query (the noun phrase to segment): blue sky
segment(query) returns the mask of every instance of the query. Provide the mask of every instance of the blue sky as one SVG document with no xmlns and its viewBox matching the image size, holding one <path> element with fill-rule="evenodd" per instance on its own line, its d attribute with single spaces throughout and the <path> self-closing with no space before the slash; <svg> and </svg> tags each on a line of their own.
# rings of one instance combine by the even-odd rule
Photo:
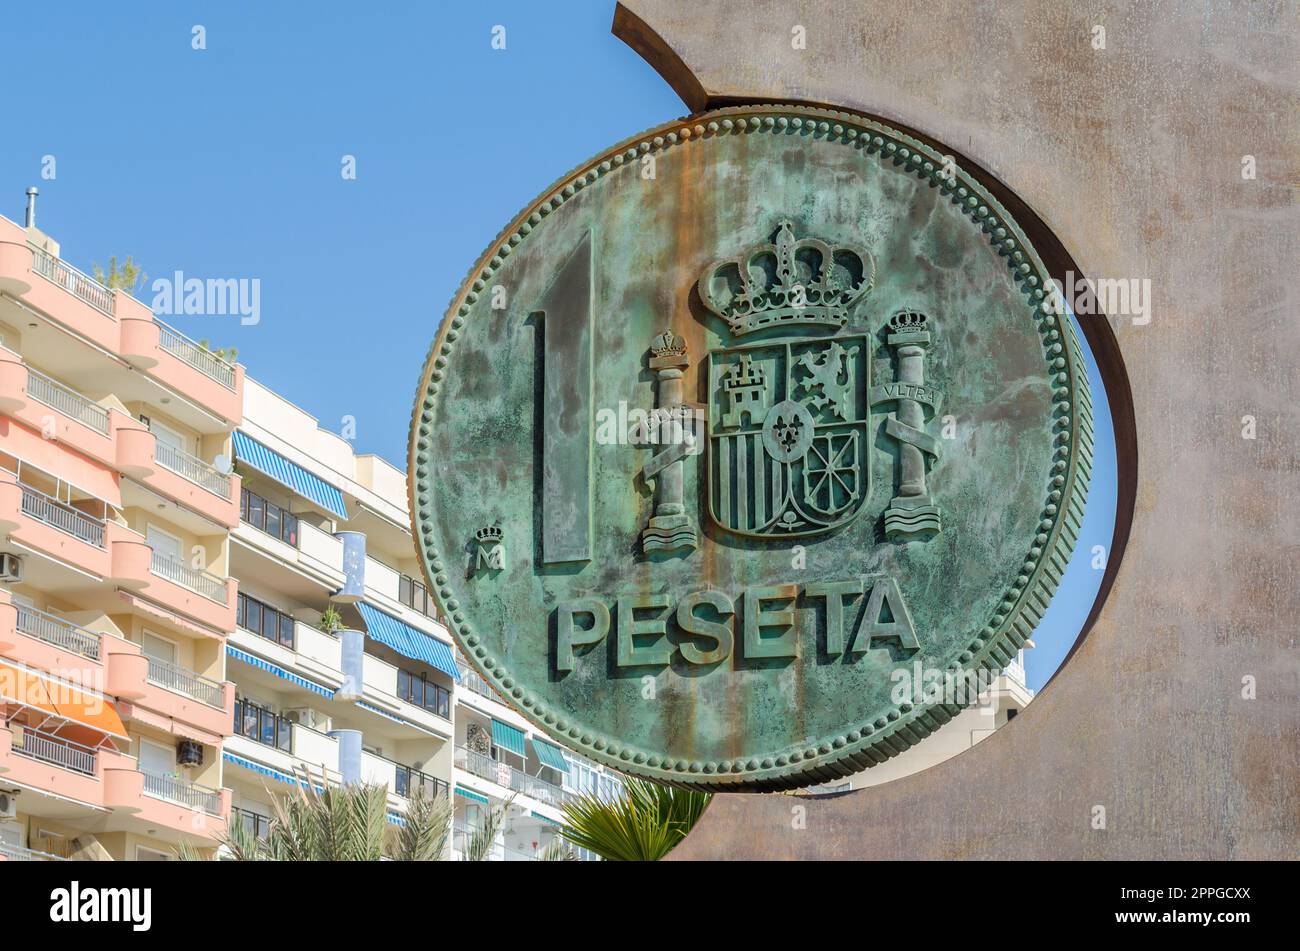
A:
<svg viewBox="0 0 1300 951">
<path fill-rule="evenodd" d="M 606 145 L 687 111 L 650 67 L 610 33 L 613 1 L 429 3 L 202 3 L 171 0 L 129 6 L 68 2 L 28 5 L 7 29 L 6 64 L 10 76 L 26 77 L 0 146 L 0 214 L 21 221 L 26 185 L 39 186 L 38 225 L 61 242 L 63 256 L 84 269 L 113 255 L 132 255 L 150 275 L 261 279 L 260 323 L 243 327 L 236 317 L 167 317 L 184 333 L 237 349 L 250 374 L 339 430 L 345 416 L 355 417 L 355 448 L 403 462 L 412 395 L 423 358 L 445 306 L 474 259 L 515 212 L 561 174 Z M 1066 585 L 1026 658 L 1031 686 L 1039 686 L 1059 664 L 1092 600 L 1102 572 L 1090 568 L 1092 544 L 1108 545 L 1114 507 L 1113 457 L 1101 466 L 1082 541 Z M 492 27 L 506 27 L 506 49 L 491 49 Z M 340 175 L 344 155 L 356 156 L 356 180 Z M 205 27 L 206 50 L 192 50 L 192 27 Z M 44 156 L 54 156 L 56 178 L 41 178 Z M 1109 445 L 1109 415 L 1098 422 L 1099 440 Z"/>
</svg>

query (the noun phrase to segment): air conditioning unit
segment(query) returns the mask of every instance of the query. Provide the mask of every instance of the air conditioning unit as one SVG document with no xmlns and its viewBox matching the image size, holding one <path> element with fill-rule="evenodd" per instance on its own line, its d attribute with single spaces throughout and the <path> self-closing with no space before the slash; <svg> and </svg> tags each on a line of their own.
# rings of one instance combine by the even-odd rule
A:
<svg viewBox="0 0 1300 951">
<path fill-rule="evenodd" d="M 297 708 L 286 711 L 286 717 L 291 721 L 318 732 L 328 733 L 332 726 L 332 718 L 326 714 L 313 708 Z"/>
<path fill-rule="evenodd" d="M 16 817 L 17 811 L 17 793 L 11 792 L 0 792 L 0 819 L 11 819 Z"/>
<path fill-rule="evenodd" d="M 183 766 L 200 766 L 203 762 L 203 748 L 200 743 L 188 740 L 181 740 L 177 746 L 177 764 Z"/>
<path fill-rule="evenodd" d="M 6 552 L 0 554 L 0 582 L 18 582 L 22 580 L 22 560 L 18 555 Z"/>
</svg>

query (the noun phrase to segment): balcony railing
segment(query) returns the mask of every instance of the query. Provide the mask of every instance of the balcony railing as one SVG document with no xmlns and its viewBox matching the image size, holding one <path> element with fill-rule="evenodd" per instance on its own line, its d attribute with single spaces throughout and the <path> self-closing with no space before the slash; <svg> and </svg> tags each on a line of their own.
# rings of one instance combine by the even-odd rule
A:
<svg viewBox="0 0 1300 951">
<path fill-rule="evenodd" d="M 201 570 L 192 568 L 181 562 L 154 551 L 152 555 L 151 568 L 153 573 L 195 592 L 220 604 L 227 604 L 227 586 L 224 580 Z"/>
<path fill-rule="evenodd" d="M 83 301 L 110 317 L 114 314 L 113 293 L 97 281 L 69 264 L 33 246 L 34 265 L 33 269 L 44 277 L 67 290 Z"/>
<path fill-rule="evenodd" d="M 422 788 L 430 798 L 445 797 L 449 795 L 449 785 L 446 781 L 430 776 L 415 768 L 395 763 L 395 793 L 404 798 L 409 798 Z"/>
<path fill-rule="evenodd" d="M 169 690 L 195 699 L 219 709 L 223 707 L 223 689 L 221 684 L 187 669 L 153 657 L 148 657 L 148 678 L 150 682 Z"/>
<path fill-rule="evenodd" d="M 32 398 L 104 435 L 109 433 L 109 414 L 104 408 L 61 383 L 28 367 L 27 392 Z"/>
<path fill-rule="evenodd" d="M 101 638 L 69 622 L 26 605 L 19 604 L 17 608 L 17 630 L 47 643 L 93 660 L 100 659 Z"/>
<path fill-rule="evenodd" d="M 64 857 L 23 847 L 13 846 L 0 842 L 0 855 L 9 861 L 67 861 Z"/>
<path fill-rule="evenodd" d="M 20 738 L 16 730 L 12 743 L 13 752 L 20 755 L 88 776 L 94 776 L 96 771 L 96 755 L 94 751 L 86 747 L 30 729 L 23 728 Z"/>
<path fill-rule="evenodd" d="M 458 746 L 455 750 L 455 765 L 482 778 L 506 786 L 514 791 L 554 806 L 559 807 L 572 796 L 564 789 L 554 784 L 527 774 L 520 770 L 486 755 Z"/>
<path fill-rule="evenodd" d="M 461 675 L 461 687 L 467 688 L 473 692 L 486 698 L 501 702 L 501 698 L 481 676 L 471 667 L 466 663 L 458 659 L 457 665 Z"/>
<path fill-rule="evenodd" d="M 233 365 L 219 357 L 209 349 L 185 336 L 173 328 L 159 321 L 161 348 L 210 378 L 233 390 L 234 388 L 235 373 Z"/>
<path fill-rule="evenodd" d="M 200 811 L 213 816 L 220 816 L 220 795 L 217 790 L 176 778 L 144 771 L 144 791 L 146 795 L 180 804 L 196 811 Z"/>
<path fill-rule="evenodd" d="M 104 548 L 104 523 L 27 485 L 22 485 L 21 509 L 24 514 L 99 548 Z"/>
<path fill-rule="evenodd" d="M 229 475 L 221 472 L 208 463 L 178 448 L 158 441 L 155 446 L 154 458 L 160 465 L 228 501 L 231 497 L 231 480 Z"/>
</svg>

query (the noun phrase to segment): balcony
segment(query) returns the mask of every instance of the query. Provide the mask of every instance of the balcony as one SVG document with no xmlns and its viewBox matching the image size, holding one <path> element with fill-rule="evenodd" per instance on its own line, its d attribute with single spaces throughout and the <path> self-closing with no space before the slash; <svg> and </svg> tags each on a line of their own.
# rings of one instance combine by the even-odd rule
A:
<svg viewBox="0 0 1300 951">
<path fill-rule="evenodd" d="M 0 861 L 68 861 L 64 857 L 27 848 L 10 846 L 0 842 Z"/>
<path fill-rule="evenodd" d="M 230 363 L 168 325 L 157 320 L 160 330 L 159 347 L 206 376 L 231 390 L 235 389 L 236 374 L 234 365 Z"/>
<path fill-rule="evenodd" d="M 223 636 L 234 628 L 235 615 L 234 592 L 234 580 L 221 578 L 150 549 L 150 580 L 145 593 L 148 598 L 171 610 L 184 614 L 217 631 Z"/>
<path fill-rule="evenodd" d="M 334 535 L 305 521 L 297 521 L 296 532 L 289 533 L 287 540 L 283 535 L 270 532 L 264 527 L 243 516 L 232 536 L 240 543 L 232 548 L 232 573 L 236 575 L 257 576 L 273 587 L 292 592 L 309 603 L 327 598 L 345 584 L 343 545 Z"/>
<path fill-rule="evenodd" d="M 29 728 L 20 728 L 15 734 L 12 741 L 12 752 L 17 755 L 88 777 L 97 776 L 97 752 L 91 748 Z"/>
<path fill-rule="evenodd" d="M 103 549 L 105 545 L 105 522 L 90 516 L 29 486 L 20 483 L 22 493 L 21 513 L 97 548 Z"/>
<path fill-rule="evenodd" d="M 414 791 L 424 788 L 431 797 L 446 796 L 449 792 L 449 784 L 417 769 L 363 750 L 361 758 L 362 781 L 383 785 L 393 794 L 404 799 L 409 799 Z"/>
<path fill-rule="evenodd" d="M 154 441 L 152 470 L 141 480 L 148 486 L 227 528 L 232 528 L 238 524 L 238 476 L 222 472 L 203 460 L 180 449 L 160 441 Z"/>
<path fill-rule="evenodd" d="M 168 690 L 197 700 L 218 709 L 225 709 L 225 690 L 224 685 L 187 669 L 149 656 L 147 677 L 149 682 Z"/>
<path fill-rule="evenodd" d="M 559 786 L 528 774 L 507 763 L 493 759 L 487 755 L 458 746 L 454 752 L 456 766 L 474 775 L 546 804 L 558 808 L 573 796 Z"/>
<path fill-rule="evenodd" d="M 20 632 L 54 647 L 94 661 L 101 660 L 101 636 L 85 630 L 69 622 L 26 605 L 18 604 L 17 609 L 16 629 Z"/>
<path fill-rule="evenodd" d="M 395 791 L 398 796 L 409 799 L 416 791 L 423 790 L 429 798 L 446 797 L 450 795 L 449 785 L 446 781 L 433 777 L 414 768 L 397 764 L 395 772 Z"/>
<path fill-rule="evenodd" d="M 122 359 L 209 412 L 237 426 L 242 417 L 243 371 L 178 331 L 157 321 L 148 306 L 123 291 L 107 289 L 72 265 L 29 243 L 25 229 L 9 221 L 0 219 L 0 288 L 20 301 L 25 308 Z"/>
<path fill-rule="evenodd" d="M 61 383 L 28 367 L 26 392 L 33 399 L 105 436 L 109 434 L 109 414 L 106 409 Z"/>
<path fill-rule="evenodd" d="M 111 319 L 114 314 L 114 292 L 66 262 L 34 247 L 32 271 L 65 290 Z"/>
<path fill-rule="evenodd" d="M 182 562 L 163 555 L 155 551 L 151 560 L 151 571 L 161 577 L 201 595 L 219 604 L 225 604 L 227 600 L 227 581 L 202 570 L 192 568 Z"/>
<path fill-rule="evenodd" d="M 486 681 L 466 662 L 458 656 L 457 661 L 457 666 L 461 676 L 460 687 L 464 688 L 487 699 L 492 700 L 498 703 L 503 703 L 500 697 Z"/>
<path fill-rule="evenodd" d="M 144 772 L 143 793 L 148 796 L 184 806 L 188 809 L 216 817 L 223 816 L 221 791 L 173 777 Z"/>
<path fill-rule="evenodd" d="M 29 485 L 15 481 L 11 474 L 0 472 L 0 539 L 11 538 L 57 563 L 69 565 L 80 572 L 100 578 L 127 589 L 139 589 L 148 585 L 152 576 L 148 569 L 150 549 L 142 537 L 120 524 L 96 518 Z"/>
</svg>

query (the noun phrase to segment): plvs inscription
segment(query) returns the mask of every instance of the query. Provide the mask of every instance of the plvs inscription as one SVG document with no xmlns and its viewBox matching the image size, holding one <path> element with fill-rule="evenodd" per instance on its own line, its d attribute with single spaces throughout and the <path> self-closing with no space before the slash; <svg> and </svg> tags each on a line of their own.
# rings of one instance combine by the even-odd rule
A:
<svg viewBox="0 0 1300 951">
<path fill-rule="evenodd" d="M 909 611 L 895 578 L 885 576 L 803 584 L 790 583 L 745 587 L 736 599 L 712 588 L 688 594 L 674 604 L 669 594 L 634 592 L 617 596 L 612 602 L 594 596 L 561 601 L 554 611 L 554 665 L 560 675 L 573 671 L 578 662 L 604 665 L 604 658 L 591 649 L 605 641 L 613 654 L 615 668 L 669 667 L 678 661 L 698 667 L 748 661 L 798 658 L 801 632 L 821 633 L 819 655 L 828 662 L 892 644 L 909 651 L 920 647 Z"/>
</svg>

